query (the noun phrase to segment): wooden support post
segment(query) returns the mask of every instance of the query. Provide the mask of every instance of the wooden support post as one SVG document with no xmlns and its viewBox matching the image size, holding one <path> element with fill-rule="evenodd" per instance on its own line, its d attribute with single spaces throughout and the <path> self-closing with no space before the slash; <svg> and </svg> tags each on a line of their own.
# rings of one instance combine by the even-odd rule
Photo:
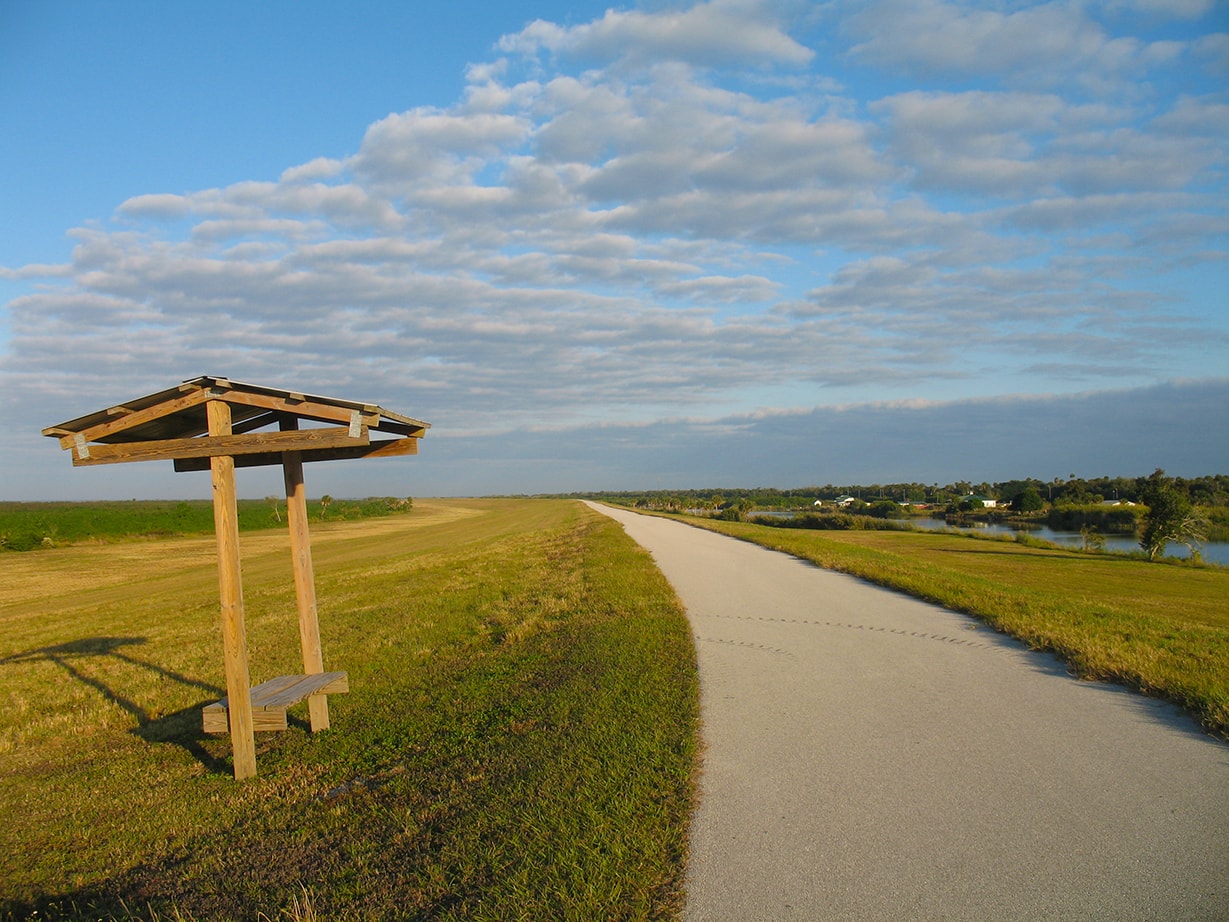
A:
<svg viewBox="0 0 1229 922">
<path fill-rule="evenodd" d="M 256 775 L 256 762 L 241 575 L 233 456 L 218 456 L 210 459 L 215 525 L 217 540 L 220 598 L 225 670 L 229 703 L 228 710 L 235 779 L 240 780 Z M 224 401 L 212 400 L 207 403 L 209 434 L 213 436 L 229 435 L 231 431 L 231 409 Z"/>
<path fill-rule="evenodd" d="M 287 503 L 287 519 L 289 527 L 299 621 L 303 666 L 306 676 L 324 673 L 308 524 L 302 456 L 299 452 L 283 452 L 282 460 Z M 329 729 L 328 696 L 321 694 L 308 697 L 308 702 L 312 733 Z M 284 430 L 297 429 L 298 423 L 294 417 L 283 417 L 279 426 Z"/>
</svg>

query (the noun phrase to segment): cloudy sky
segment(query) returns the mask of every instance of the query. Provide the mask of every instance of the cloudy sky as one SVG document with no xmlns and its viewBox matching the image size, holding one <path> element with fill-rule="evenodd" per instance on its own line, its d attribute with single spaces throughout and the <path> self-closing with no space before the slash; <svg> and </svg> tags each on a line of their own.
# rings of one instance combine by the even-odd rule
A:
<svg viewBox="0 0 1229 922">
<path fill-rule="evenodd" d="M 312 493 L 440 495 L 616 489 L 1148 474 L 1156 466 L 1187 475 L 1229 471 L 1229 4 L 1212 0 L 1021 2 L 722 0 L 625 4 L 546 0 L 420 4 L 79 2 L 18 0 L 0 8 L 0 499 L 208 495 L 208 475 L 174 475 L 165 463 L 77 469 L 40 428 L 205 374 L 377 403 L 434 423 L 416 459 L 313 467 Z M 253 472 L 240 492 L 261 497 L 276 483 Z"/>
</svg>

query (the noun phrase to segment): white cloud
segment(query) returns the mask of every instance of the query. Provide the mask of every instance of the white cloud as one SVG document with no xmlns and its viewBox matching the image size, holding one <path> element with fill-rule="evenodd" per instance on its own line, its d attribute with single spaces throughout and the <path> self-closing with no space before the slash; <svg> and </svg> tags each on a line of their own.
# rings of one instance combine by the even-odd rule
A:
<svg viewBox="0 0 1229 922">
<path fill-rule="evenodd" d="M 1012 224 L 1023 229 L 1049 233 L 1074 230 L 1090 229 L 1109 224 L 1122 224 L 1146 216 L 1183 210 L 1194 206 L 1198 203 L 1189 197 L 1167 193 L 1115 193 L 1109 194 L 1039 198 L 1005 211 L 1003 216 Z"/>
<path fill-rule="evenodd" d="M 71 277 L 73 270 L 71 264 L 30 264 L 17 268 L 11 268 L 0 266 L 0 278 L 15 281 L 31 279 L 62 278 Z"/>
<path fill-rule="evenodd" d="M 328 232 L 329 225 L 323 221 L 306 222 L 289 219 L 271 219 L 264 218 L 244 220 L 205 220 L 193 225 L 191 236 L 195 242 L 210 244 L 235 238 L 275 236 L 287 241 L 308 240 L 321 237 Z M 232 258 L 238 254 L 231 251 Z"/>
<path fill-rule="evenodd" d="M 1054 95 L 982 92 L 942 93 L 912 91 L 872 103 L 871 111 L 884 116 L 895 156 L 915 173 L 915 184 L 982 195 L 1011 196 L 1034 193 L 1049 186 L 1055 179 L 1038 155 L 1038 147 L 1052 136 L 1064 104 Z"/>
<path fill-rule="evenodd" d="M 1110 11 L 1133 10 L 1159 17 L 1183 19 L 1199 19 L 1215 8 L 1216 0 L 1111 0 L 1106 5 Z"/>
<path fill-rule="evenodd" d="M 1223 97 L 1194 97 L 1182 95 L 1178 98 L 1170 110 L 1156 117 L 1152 123 L 1154 128 L 1184 136 L 1206 136 L 1223 140 L 1229 133 L 1229 102 Z"/>
<path fill-rule="evenodd" d="M 744 276 L 737 278 L 718 276 L 670 281 L 656 287 L 657 292 L 666 298 L 677 298 L 707 303 L 743 304 L 770 301 L 778 294 L 780 285 L 767 278 L 756 276 Z"/>
<path fill-rule="evenodd" d="M 286 169 L 281 175 L 280 182 L 284 183 L 307 182 L 313 182 L 332 178 L 340 174 L 344 169 L 344 163 L 335 159 L 322 157 L 318 157 L 304 164 Z"/>
<path fill-rule="evenodd" d="M 1208 137 L 1223 137 L 1224 104 L 1215 101 L 1178 98 L 1172 110 L 1147 119 L 1097 106 L 1071 106 L 1055 94 L 973 91 L 954 93 L 912 91 L 873 102 L 869 110 L 882 117 L 891 142 L 890 151 L 913 176 L 913 183 L 919 188 L 1007 198 L 1051 196 L 1068 191 L 1090 196 L 1120 190 L 1180 189 L 1215 178 L 1212 171 L 1227 160 L 1223 148 Z"/>
<path fill-rule="evenodd" d="M 524 140 L 531 126 L 526 120 L 512 115 L 480 112 L 475 114 L 444 112 L 432 109 L 417 109 L 385 117 L 368 128 L 359 151 L 348 163 L 349 168 L 373 186 L 407 193 L 426 184 L 467 184 L 485 160 Z"/>
<path fill-rule="evenodd" d="M 1090 15 L 1089 5 L 1054 2 L 1026 5 L 1013 10 L 991 9 L 945 0 L 881 0 L 859 5 L 843 24 L 856 42 L 848 52 L 858 60 L 927 77 L 947 76 L 994 77 L 1015 85 L 1056 87 L 1073 85 L 1093 93 L 1122 92 L 1123 78 L 1138 75 L 1147 65 L 1169 62 L 1182 50 L 1171 42 L 1151 43 L 1132 36 L 1114 37 Z"/>
<path fill-rule="evenodd" d="M 1194 42 L 1193 49 L 1197 58 L 1205 62 L 1205 67 L 1213 73 L 1223 76 L 1229 72 L 1229 33 L 1222 32 L 1203 36 Z"/>
<path fill-rule="evenodd" d="M 182 195 L 160 193 L 135 196 L 120 204 L 117 210 L 128 217 L 172 220 L 186 217 L 190 210 L 189 198 Z"/>
<path fill-rule="evenodd" d="M 544 49 L 550 53 L 609 62 L 626 59 L 636 62 L 674 60 L 705 66 L 781 63 L 798 67 L 811 61 L 814 53 L 784 33 L 777 24 L 768 19 L 770 5 L 744 0 L 709 0 L 684 9 L 652 13 L 609 9 L 602 19 L 566 29 L 539 19 L 517 34 L 503 37 L 498 46 L 504 52 L 533 55 Z"/>
</svg>

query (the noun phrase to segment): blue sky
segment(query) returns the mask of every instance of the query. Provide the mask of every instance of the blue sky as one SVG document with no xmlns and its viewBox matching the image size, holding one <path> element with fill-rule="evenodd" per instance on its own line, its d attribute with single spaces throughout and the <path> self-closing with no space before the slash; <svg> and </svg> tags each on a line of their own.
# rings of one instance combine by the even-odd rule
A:
<svg viewBox="0 0 1229 922">
<path fill-rule="evenodd" d="M 152 463 L 76 470 L 40 428 L 203 374 L 380 403 L 434 423 L 416 460 L 315 466 L 313 492 L 434 495 L 690 486 L 922 481 L 1229 470 L 1229 207 L 1229 6 L 1200 0 L 1010 3 L 711 0 L 705 3 L 97 3 L 12 0 L 0 15 L 0 499 L 207 495 L 208 483 Z M 240 491 L 258 496 L 276 489 L 255 473 Z"/>
</svg>

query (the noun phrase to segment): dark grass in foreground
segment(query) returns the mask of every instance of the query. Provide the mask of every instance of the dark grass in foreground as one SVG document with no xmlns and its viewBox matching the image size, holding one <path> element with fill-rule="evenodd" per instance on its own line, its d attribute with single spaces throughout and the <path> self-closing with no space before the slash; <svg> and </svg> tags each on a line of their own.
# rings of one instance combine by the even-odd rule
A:
<svg viewBox="0 0 1229 922">
<path fill-rule="evenodd" d="M 0 674 L 31 726 L 12 728 L 0 778 L 0 918 L 277 919 L 612 919 L 671 918 L 679 909 L 698 720 L 695 658 L 682 608 L 650 560 L 613 522 L 571 501 L 435 503 L 368 537 L 366 523 L 342 526 L 316 552 L 326 667 L 348 669 L 352 693 L 330 698 L 333 729 L 313 737 L 301 729 L 258 736 L 259 778 L 239 785 L 228 778 L 229 746 L 198 732 L 201 687 L 222 682 L 192 648 L 208 647 L 207 661 L 221 658 L 208 591 L 193 589 L 168 609 L 168 599 L 124 602 L 69 614 L 0 606 L 7 633 L 0 648 Z M 277 669 L 293 668 L 297 637 L 271 653 L 293 622 L 293 598 L 278 574 L 264 577 L 258 548 L 246 584 L 252 659 L 282 656 Z M 109 652 L 154 665 L 162 677 L 81 644 L 83 637 L 143 640 Z"/>
<path fill-rule="evenodd" d="M 1212 733 L 1229 739 L 1229 569 L 1152 563 L 1131 557 L 1088 553 L 945 533 L 893 531 L 814 532 L 685 517 L 689 523 L 751 541 L 970 614 L 1038 649 L 1057 653 L 1080 677 L 1113 681 L 1184 706 Z"/>
</svg>

